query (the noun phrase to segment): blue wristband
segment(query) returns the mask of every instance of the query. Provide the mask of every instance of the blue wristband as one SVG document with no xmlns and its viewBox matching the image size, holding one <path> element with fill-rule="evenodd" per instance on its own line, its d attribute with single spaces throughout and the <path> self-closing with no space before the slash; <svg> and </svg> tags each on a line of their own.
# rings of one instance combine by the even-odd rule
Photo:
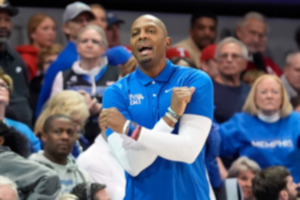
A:
<svg viewBox="0 0 300 200">
<path fill-rule="evenodd" d="M 128 130 L 127 134 L 130 138 L 131 136 L 134 131 L 138 126 L 138 124 L 132 121 L 131 121 L 128 126 Z"/>
</svg>

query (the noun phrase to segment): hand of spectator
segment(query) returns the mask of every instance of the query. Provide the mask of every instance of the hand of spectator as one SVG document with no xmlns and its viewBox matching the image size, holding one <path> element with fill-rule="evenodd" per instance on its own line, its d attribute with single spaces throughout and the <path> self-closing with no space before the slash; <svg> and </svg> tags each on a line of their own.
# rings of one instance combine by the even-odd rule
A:
<svg viewBox="0 0 300 200">
<path fill-rule="evenodd" d="M 100 114 L 98 120 L 99 126 L 100 126 L 102 130 L 106 130 L 107 128 L 111 128 L 114 132 L 121 133 L 122 133 L 123 127 L 126 121 L 125 117 L 115 108 L 110 108 L 108 109 L 103 109 Z"/>
<path fill-rule="evenodd" d="M 173 88 L 171 103 L 171 109 L 179 116 L 181 116 L 184 112 L 187 105 L 190 101 L 193 93 L 194 93 L 195 89 L 194 87 L 189 87 L 191 88 L 185 87 L 180 87 L 176 88 Z"/>
<path fill-rule="evenodd" d="M 91 116 L 98 114 L 101 110 L 102 108 L 102 104 L 97 102 L 99 101 L 94 97 L 95 98 L 91 98 L 91 97 L 86 91 L 80 90 L 81 91 L 77 91 L 84 96 L 85 101 L 88 106 L 90 113 Z"/>
</svg>

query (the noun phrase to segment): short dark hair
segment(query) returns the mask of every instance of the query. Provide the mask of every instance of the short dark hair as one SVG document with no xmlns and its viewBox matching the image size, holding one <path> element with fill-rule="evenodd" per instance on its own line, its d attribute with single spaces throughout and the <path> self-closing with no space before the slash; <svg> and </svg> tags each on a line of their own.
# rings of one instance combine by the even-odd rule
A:
<svg viewBox="0 0 300 200">
<path fill-rule="evenodd" d="M 297 43 L 299 49 L 300 47 L 300 26 L 298 27 L 297 28 L 295 32 L 295 40 Z"/>
<path fill-rule="evenodd" d="M 98 183 L 82 183 L 78 184 L 72 189 L 70 193 L 76 195 L 79 199 L 80 200 L 94 200 L 95 196 L 96 193 L 101 190 L 106 188 L 106 185 Z"/>
<path fill-rule="evenodd" d="M 2 136 L 4 137 L 4 141 L 3 146 L 7 146 L 8 147 L 14 152 L 20 155 L 21 156 L 25 157 L 25 158 L 29 156 L 30 150 L 30 144 L 28 140 L 24 135 L 13 128 L 12 127 L 8 127 L 4 122 L 0 121 L 0 136 Z"/>
<path fill-rule="evenodd" d="M 285 188 L 286 188 L 287 184 L 287 179 L 286 179 L 290 174 L 290 173 L 285 167 L 281 166 L 272 166 L 274 167 L 269 167 L 265 169 L 258 173 L 252 181 L 252 185 L 253 193 L 257 200 L 267 200 L 265 199 L 272 200 L 277 200 L 279 196 L 279 192 Z"/>
<path fill-rule="evenodd" d="M 68 120 L 72 121 L 72 120 L 69 116 L 62 114 L 52 114 L 54 115 L 50 115 L 45 121 L 43 128 L 43 132 L 46 133 L 49 131 L 52 126 L 53 119 L 54 120 L 60 118 L 68 119 Z"/>
<path fill-rule="evenodd" d="M 191 19 L 191 28 L 193 27 L 196 21 L 200 18 L 205 17 L 213 19 L 217 24 L 218 21 L 217 16 L 213 11 L 209 10 L 198 10 L 194 12 L 193 13 Z"/>
<path fill-rule="evenodd" d="M 300 105 L 300 95 L 298 95 L 296 96 L 291 98 L 291 100 L 290 100 L 292 105 L 294 109 L 298 106 Z"/>
</svg>

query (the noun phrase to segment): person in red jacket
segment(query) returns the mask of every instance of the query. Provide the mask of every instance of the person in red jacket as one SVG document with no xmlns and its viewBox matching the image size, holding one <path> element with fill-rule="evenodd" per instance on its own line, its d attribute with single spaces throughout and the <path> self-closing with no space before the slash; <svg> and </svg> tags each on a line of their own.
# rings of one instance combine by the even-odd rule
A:
<svg viewBox="0 0 300 200">
<path fill-rule="evenodd" d="M 18 46 L 16 49 L 23 59 L 28 67 L 29 75 L 29 81 L 33 78 L 38 75 L 37 58 L 39 51 L 43 49 L 44 48 L 50 47 L 54 43 L 56 36 L 56 24 L 53 18 L 45 14 L 38 13 L 40 14 L 35 14 L 30 17 L 27 28 L 28 38 L 30 43 L 31 44 Z"/>
</svg>

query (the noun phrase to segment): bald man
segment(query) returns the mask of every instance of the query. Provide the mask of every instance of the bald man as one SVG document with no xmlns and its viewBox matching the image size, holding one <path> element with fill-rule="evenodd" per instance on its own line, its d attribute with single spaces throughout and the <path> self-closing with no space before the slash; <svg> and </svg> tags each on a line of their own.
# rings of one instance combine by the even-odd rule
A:
<svg viewBox="0 0 300 200">
<path fill-rule="evenodd" d="M 204 73 L 195 69 L 174 65 L 166 59 L 166 51 L 172 41 L 167 35 L 166 27 L 161 20 L 151 15 L 143 15 L 135 20 L 132 26 L 130 40 L 132 51 L 139 64 L 137 70 L 108 88 L 104 95 L 103 104 L 104 108 L 99 118 L 100 127 L 105 131 L 108 142 L 113 152 L 127 173 L 127 182 L 125 200 L 134 199 L 173 200 L 192 199 L 198 200 L 214 199 L 209 195 L 210 189 L 206 174 L 203 148 L 212 123 L 213 107 L 213 96 L 211 79 Z"/>
</svg>

